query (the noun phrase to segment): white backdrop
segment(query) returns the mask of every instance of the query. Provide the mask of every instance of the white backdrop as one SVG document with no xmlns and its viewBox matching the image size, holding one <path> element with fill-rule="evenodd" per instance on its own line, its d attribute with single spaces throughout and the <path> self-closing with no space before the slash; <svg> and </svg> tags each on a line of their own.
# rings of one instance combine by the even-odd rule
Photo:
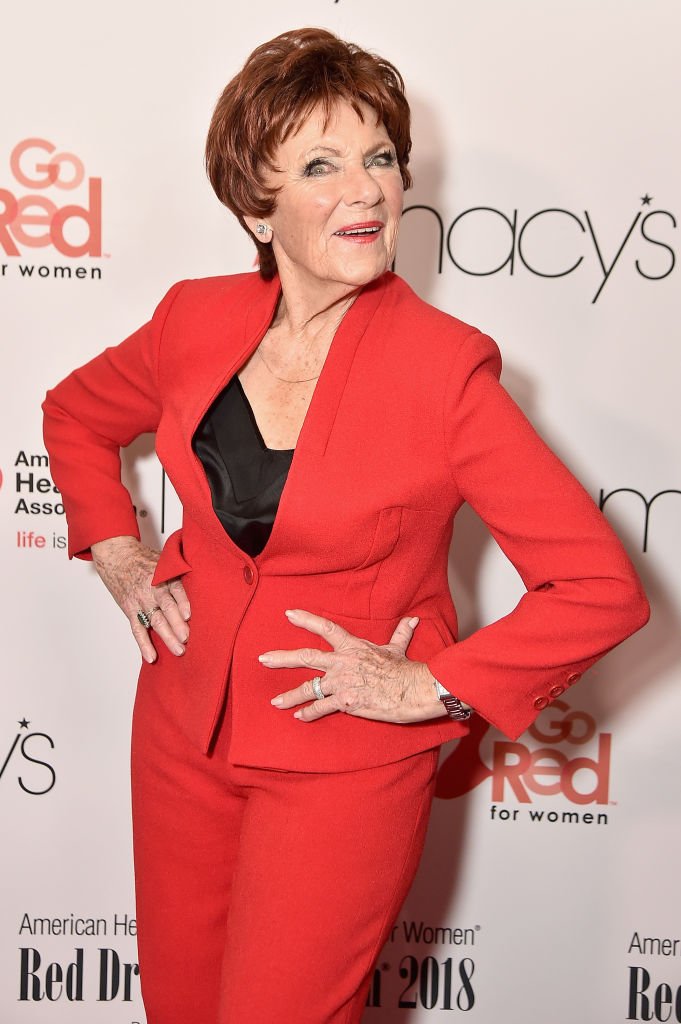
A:
<svg viewBox="0 0 681 1024">
<path fill-rule="evenodd" d="M 493 335 L 506 356 L 503 382 L 616 525 L 641 573 L 654 606 L 650 626 L 606 659 L 513 746 L 492 730 L 445 751 L 426 855 L 417 882 L 380 960 L 365 1019 L 369 1024 L 469 1019 L 480 1024 L 574 1024 L 636 1020 L 681 1020 L 681 936 L 679 778 L 681 555 L 678 393 L 681 365 L 678 251 L 681 10 L 672 0 L 574 0 L 569 4 L 524 0 L 435 0 L 416 6 L 403 0 L 262 0 L 260 4 L 121 2 L 99 8 L 80 0 L 20 5 L 16 0 L 3 11 L 0 147 L 0 292 L 4 365 L 0 444 L 4 644 L 0 757 L 1 809 L 0 1019 L 5 1023 L 143 1024 L 135 949 L 127 768 L 130 716 L 138 658 L 126 624 L 88 565 L 66 563 L 65 525 L 42 444 L 39 406 L 47 386 L 145 321 L 172 281 L 251 268 L 254 252 L 236 223 L 216 201 L 202 172 L 202 146 L 213 102 L 254 46 L 287 28 L 319 24 L 390 58 L 403 71 L 414 113 L 414 186 L 404 219 L 396 268 L 427 300 Z M 452 579 L 465 633 L 508 610 L 520 594 L 517 576 L 472 514 L 464 512 L 452 561 Z M 177 504 L 166 496 L 149 439 L 139 440 L 125 462 L 145 537 L 157 543 L 177 525 Z M 263 954 L 263 976 L 276 985 L 276 935 Z"/>
</svg>

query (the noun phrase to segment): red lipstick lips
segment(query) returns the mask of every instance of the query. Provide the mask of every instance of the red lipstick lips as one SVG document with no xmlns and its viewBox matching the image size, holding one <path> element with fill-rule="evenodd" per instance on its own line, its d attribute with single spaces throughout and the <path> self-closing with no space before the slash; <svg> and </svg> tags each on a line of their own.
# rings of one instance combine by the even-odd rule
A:
<svg viewBox="0 0 681 1024">
<path fill-rule="evenodd" d="M 345 226 L 333 233 L 338 237 L 354 242 L 367 243 L 376 239 L 384 226 L 383 222 L 377 221 L 367 221 Z"/>
</svg>

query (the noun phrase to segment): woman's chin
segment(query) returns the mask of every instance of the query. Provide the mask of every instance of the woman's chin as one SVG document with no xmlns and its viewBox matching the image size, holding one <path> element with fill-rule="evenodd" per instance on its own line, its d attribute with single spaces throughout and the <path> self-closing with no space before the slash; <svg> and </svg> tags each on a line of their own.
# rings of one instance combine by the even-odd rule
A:
<svg viewBox="0 0 681 1024">
<path fill-rule="evenodd" d="M 339 271 L 338 279 L 344 283 L 353 285 L 355 287 L 361 287 L 368 284 L 382 275 L 389 267 L 388 259 L 383 258 L 369 261 L 356 261 L 349 265 L 347 264 Z"/>
<path fill-rule="evenodd" d="M 292 264 L 285 268 L 279 266 L 284 292 L 288 287 L 317 290 L 337 287 L 352 289 L 362 288 L 378 278 L 391 266 L 384 253 L 380 258 L 347 260 L 330 262 L 321 267 L 297 264 Z"/>
</svg>

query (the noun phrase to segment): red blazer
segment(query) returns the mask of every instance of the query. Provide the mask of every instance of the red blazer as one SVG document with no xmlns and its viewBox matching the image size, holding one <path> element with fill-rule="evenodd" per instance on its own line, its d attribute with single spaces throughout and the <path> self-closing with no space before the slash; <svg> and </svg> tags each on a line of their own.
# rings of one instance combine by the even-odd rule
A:
<svg viewBox="0 0 681 1024">
<path fill-rule="evenodd" d="M 178 659 L 159 644 L 159 661 L 142 667 L 139 686 L 152 686 L 195 743 L 208 750 L 228 688 L 233 707 L 232 757 L 237 763 L 295 770 L 350 770 L 393 761 L 467 733 L 467 726 L 443 718 L 412 725 L 378 723 L 338 713 L 308 725 L 269 705 L 272 696 L 309 678 L 309 670 L 264 668 L 256 656 L 269 648 L 326 647 L 324 641 L 288 623 L 283 610 L 294 606 L 322 614 L 375 643 L 386 643 L 402 615 L 421 616 L 407 656 L 427 663 L 434 676 L 509 737 L 515 738 L 595 661 L 647 621 L 648 606 L 635 571 L 615 534 L 585 491 L 547 447 L 498 382 L 501 365 L 496 344 L 478 330 L 422 302 L 400 278 L 388 272 L 359 294 L 334 338 L 303 425 L 269 542 L 261 554 L 251 559 L 230 540 L 213 512 L 207 479 L 191 445 L 193 432 L 215 397 L 254 350 L 271 321 L 281 286 L 250 274 L 182 282 L 170 289 L 149 323 L 66 378 L 45 397 L 45 438 L 69 523 L 70 554 L 85 555 L 91 543 L 116 535 L 140 535 L 130 498 L 120 481 L 119 449 L 143 432 L 156 431 L 158 454 L 183 504 L 183 526 L 166 541 L 153 583 L 182 575 L 192 608 L 191 635 L 185 655 Z M 446 573 L 454 515 L 465 500 L 474 507 L 519 573 L 527 590 L 511 614 L 456 643 L 457 621 Z"/>
</svg>

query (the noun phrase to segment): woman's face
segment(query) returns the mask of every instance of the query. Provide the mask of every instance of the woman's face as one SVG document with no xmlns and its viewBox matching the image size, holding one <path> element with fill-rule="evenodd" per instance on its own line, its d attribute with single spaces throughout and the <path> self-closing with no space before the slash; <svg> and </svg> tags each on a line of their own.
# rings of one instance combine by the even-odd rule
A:
<svg viewBox="0 0 681 1024">
<path fill-rule="evenodd" d="M 272 229 L 272 243 L 283 284 L 295 280 L 297 285 L 317 289 L 325 282 L 359 287 L 380 276 L 393 262 L 403 202 L 403 186 L 395 149 L 382 123 L 376 124 L 376 114 L 367 104 L 362 104 L 363 121 L 349 104 L 340 101 L 324 131 L 323 112 L 318 107 L 296 133 L 279 146 L 274 157 L 277 172 L 268 172 L 266 184 L 281 187 L 276 199 L 276 210 L 265 219 Z"/>
</svg>

